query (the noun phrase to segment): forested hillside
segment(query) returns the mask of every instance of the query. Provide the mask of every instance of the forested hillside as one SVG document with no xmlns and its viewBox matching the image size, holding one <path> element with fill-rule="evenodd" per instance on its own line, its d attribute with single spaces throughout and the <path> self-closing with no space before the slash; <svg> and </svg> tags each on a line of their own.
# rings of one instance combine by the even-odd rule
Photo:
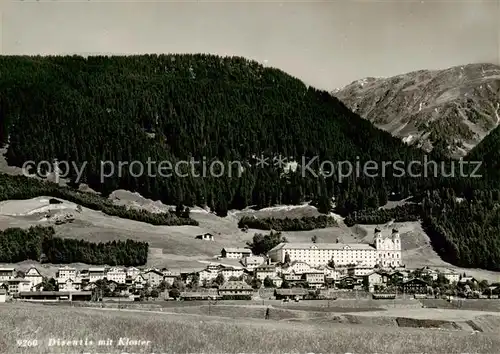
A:
<svg viewBox="0 0 500 354">
<path fill-rule="evenodd" d="M 477 267 L 500 271 L 500 175 L 499 171 L 500 151 L 500 128 L 496 128 L 475 147 L 465 158 L 469 161 L 480 161 L 481 165 L 476 174 L 483 177 L 462 179 L 462 188 L 447 189 L 443 188 L 433 191 L 428 191 L 423 200 L 424 225 L 433 243 L 436 250 L 442 258 L 454 264 L 466 267 Z"/>
<path fill-rule="evenodd" d="M 0 57 L 1 138 L 4 143 L 10 137 L 7 157 L 10 164 L 20 166 L 27 160 L 57 160 L 73 161 L 79 166 L 87 162 L 82 181 L 105 194 L 119 188 L 137 191 L 147 198 L 159 199 L 168 204 L 206 204 L 223 216 L 229 208 L 242 208 L 252 204 L 262 207 L 278 203 L 293 204 L 312 199 L 327 205 L 333 195 L 339 196 L 338 207 L 346 212 L 353 209 L 384 204 L 389 192 L 404 196 L 421 189 L 430 180 L 413 178 L 392 178 L 390 170 L 385 178 L 359 178 L 354 174 L 340 185 L 330 178 L 323 181 L 307 171 L 303 179 L 300 167 L 303 156 L 306 162 L 317 155 L 316 168 L 321 161 L 406 161 L 422 158 L 421 151 L 410 148 L 351 112 L 339 101 L 326 92 L 318 91 L 277 69 L 265 68 L 255 62 L 241 58 L 225 58 L 208 55 L 144 55 L 124 57 Z M 230 178 L 227 172 L 221 177 L 182 177 L 176 176 L 151 178 L 135 169 L 130 173 L 128 167 L 100 182 L 100 160 L 136 162 L 146 163 L 148 158 L 153 161 L 206 160 L 208 165 L 215 158 L 228 166 L 231 161 L 241 161 L 245 170 L 241 178 Z M 261 155 L 272 158 L 281 155 L 300 162 L 296 173 L 283 174 L 284 170 L 270 166 L 263 168 L 255 165 Z"/>
</svg>

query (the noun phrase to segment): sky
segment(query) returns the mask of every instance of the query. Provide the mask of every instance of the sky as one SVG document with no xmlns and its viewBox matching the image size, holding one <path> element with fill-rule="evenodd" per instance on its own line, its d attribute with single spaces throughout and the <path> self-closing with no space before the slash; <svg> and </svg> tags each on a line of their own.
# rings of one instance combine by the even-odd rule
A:
<svg viewBox="0 0 500 354">
<path fill-rule="evenodd" d="M 243 56 L 283 70 L 320 89 L 332 90 L 368 76 L 384 77 L 422 69 L 438 69 L 478 62 L 500 63 L 500 0 L 396 1 L 359 1 L 341 0 L 319 1 L 174 1 L 24 0 L 0 0 L 2 14 L 0 54 L 75 54 L 202 53 Z"/>
</svg>

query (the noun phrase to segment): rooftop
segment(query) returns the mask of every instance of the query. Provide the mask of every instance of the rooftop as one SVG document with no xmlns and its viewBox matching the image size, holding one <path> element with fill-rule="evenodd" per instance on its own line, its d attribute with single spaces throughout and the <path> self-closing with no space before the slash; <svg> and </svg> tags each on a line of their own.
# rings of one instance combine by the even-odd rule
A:
<svg viewBox="0 0 500 354">
<path fill-rule="evenodd" d="M 100 268 L 94 267 L 96 268 L 89 268 L 88 271 L 91 272 L 104 272 L 105 270 L 105 268 L 103 267 L 98 267 Z"/>
<path fill-rule="evenodd" d="M 224 248 L 222 249 L 229 253 L 252 253 L 251 249 L 247 248 L 234 248 L 230 247 L 228 248 Z"/>
<path fill-rule="evenodd" d="M 276 266 L 274 265 L 262 264 L 258 266 L 255 268 L 258 270 L 272 270 L 276 269 Z"/>
<path fill-rule="evenodd" d="M 23 278 L 16 278 L 14 279 L 8 280 L 9 283 L 13 283 L 18 282 L 16 283 L 25 282 L 29 282 L 31 281 Z"/>
<path fill-rule="evenodd" d="M 241 281 L 228 281 L 220 287 L 220 289 L 225 290 L 237 289 L 242 290 L 252 290 L 252 287 L 246 283 Z"/>
<path fill-rule="evenodd" d="M 369 244 L 359 243 L 350 244 L 336 243 L 314 243 L 281 243 L 268 252 L 275 251 L 282 249 L 298 249 L 302 250 L 307 249 L 330 250 L 340 250 L 344 249 L 363 250 L 375 250 L 375 248 Z"/>
</svg>

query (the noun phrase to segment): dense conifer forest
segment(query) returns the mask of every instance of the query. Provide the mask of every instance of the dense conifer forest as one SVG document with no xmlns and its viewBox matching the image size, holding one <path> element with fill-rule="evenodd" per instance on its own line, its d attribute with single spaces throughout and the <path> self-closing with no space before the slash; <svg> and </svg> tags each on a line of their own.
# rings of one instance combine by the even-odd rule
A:
<svg viewBox="0 0 500 354">
<path fill-rule="evenodd" d="M 411 148 L 357 116 L 327 92 L 317 90 L 276 69 L 266 68 L 255 62 L 241 58 L 224 58 L 208 55 L 143 55 L 124 57 L 0 57 L 1 132 L 0 141 L 9 142 L 7 157 L 9 164 L 20 166 L 26 161 L 72 161 L 79 167 L 87 164 L 81 181 L 104 194 L 120 188 L 139 192 L 144 196 L 172 205 L 208 205 L 220 215 L 225 215 L 230 208 L 240 209 L 249 205 L 264 207 L 276 204 L 294 204 L 313 199 L 329 200 L 334 194 L 342 196 L 348 209 L 352 207 L 351 199 L 356 198 L 356 207 L 382 205 L 389 191 L 404 195 L 412 194 L 428 182 L 422 178 L 394 178 L 389 169 L 385 178 L 374 178 L 352 175 L 337 185 L 334 178 L 323 179 L 312 174 L 304 166 L 317 156 L 312 166 L 317 172 L 321 161 L 409 161 L 422 158 L 422 152 Z M 159 161 L 167 161 L 173 164 L 192 159 L 200 162 L 196 171 L 204 177 L 158 176 Z M 271 165 L 278 156 L 299 161 L 299 168 L 294 172 L 285 174 L 283 168 L 256 166 L 261 155 L 268 158 Z M 206 161 L 207 169 L 213 160 L 221 161 L 227 169 L 221 177 L 203 175 L 201 161 Z M 148 160 L 158 162 L 151 167 L 152 177 L 142 173 L 138 164 L 118 170 L 118 162 L 141 161 L 145 166 Z M 113 161 L 116 172 L 101 183 L 100 173 L 101 161 Z M 239 160 L 244 170 L 240 179 L 233 176 L 240 170 L 230 163 Z M 367 200 L 359 201 L 359 187 Z M 233 177 L 229 176 L 230 165 Z"/>
<path fill-rule="evenodd" d="M 11 228 L 0 231 L 0 262 L 7 263 L 14 263 L 29 260 L 39 261 L 43 263 L 65 264 L 78 262 L 96 265 L 113 265 L 138 266 L 146 264 L 149 247 L 148 243 L 129 240 L 123 241 L 115 241 L 104 243 L 94 243 L 81 240 L 65 239 L 54 236 L 55 232 L 52 227 L 42 227 L 38 226 L 27 229 Z"/>
<path fill-rule="evenodd" d="M 389 209 L 367 209 L 353 212 L 346 217 L 344 221 L 347 226 L 352 226 L 356 224 L 384 224 L 390 221 L 398 222 L 415 221 L 419 220 L 422 214 L 421 206 L 416 204 L 406 204 L 404 205 Z"/>
<path fill-rule="evenodd" d="M 227 58 L 201 55 L 147 55 L 123 57 L 32 57 L 0 56 L 0 145 L 8 143 L 7 157 L 9 164 L 20 166 L 27 160 L 70 161 L 81 167 L 86 163 L 82 180 L 77 181 L 75 171 L 70 171 L 73 187 L 84 182 L 104 196 L 117 189 L 136 191 L 148 198 L 160 200 L 169 205 L 206 205 L 223 217 L 230 208 L 241 209 L 254 204 L 258 208 L 281 204 L 296 204 L 311 201 L 325 214 L 332 209 L 334 199 L 336 212 L 348 217 L 347 222 L 398 220 L 413 220 L 412 210 L 376 211 L 390 199 L 399 200 L 411 196 L 421 205 L 418 215 L 429 230 L 432 240 L 441 255 L 456 264 L 497 269 L 500 262 L 498 243 L 500 236 L 496 191 L 499 181 L 500 129 L 496 129 L 473 150 L 466 159 L 483 161 L 482 178 L 442 177 L 401 175 L 391 166 L 374 178 L 354 172 L 346 178 L 339 178 L 337 169 L 329 164 L 322 166 L 324 172 L 333 176 L 317 176 L 310 171 L 318 172 L 322 161 L 378 162 L 400 161 L 406 166 L 412 161 L 423 161 L 424 153 L 379 130 L 349 110 L 339 101 L 326 92 L 315 89 L 277 69 L 267 68 L 245 58 Z M 26 182 L 21 186 L 6 188 L 2 184 L 17 185 L 11 180 L 2 180 L 1 198 L 36 196 L 41 189 Z M 159 162 L 168 161 L 171 165 L 191 159 L 197 161 L 195 175 L 185 163 L 180 170 L 188 176 L 158 176 Z M 290 171 L 272 164 L 280 156 L 299 163 L 297 169 Z M 214 160 L 220 161 L 226 170 L 215 177 L 206 171 Z M 101 161 L 111 161 L 116 168 L 101 182 Z M 90 201 L 112 215 L 128 213 L 101 202 Z M 153 162 L 149 175 L 140 171 L 140 165 L 129 168 L 131 162 L 140 161 L 146 168 L 148 159 Z M 190 223 L 190 221 L 167 218 L 156 223 Z M 446 154 L 436 151 L 428 159 L 444 160 Z M 268 158 L 269 166 L 257 165 L 262 157 Z M 44 191 L 45 195 L 70 199 L 69 195 L 51 194 Z M 116 169 L 120 161 L 129 163 L 125 168 Z M 309 171 L 305 165 L 317 156 Z M 143 215 L 139 218 L 163 218 Z"/>
<path fill-rule="evenodd" d="M 248 228 L 264 230 L 287 231 L 303 231 L 316 229 L 330 227 L 337 225 L 336 219 L 331 216 L 321 215 L 316 217 L 312 216 L 311 217 L 293 218 L 258 218 L 249 216 L 245 216 L 240 219 L 238 223 L 238 228 Z"/>
</svg>

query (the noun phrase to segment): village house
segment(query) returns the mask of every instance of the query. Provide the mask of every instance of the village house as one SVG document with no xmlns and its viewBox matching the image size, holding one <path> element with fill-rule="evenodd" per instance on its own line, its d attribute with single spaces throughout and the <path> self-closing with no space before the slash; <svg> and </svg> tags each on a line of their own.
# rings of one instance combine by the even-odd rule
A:
<svg viewBox="0 0 500 354">
<path fill-rule="evenodd" d="M 221 251 L 221 257 L 223 258 L 240 259 L 251 256 L 252 255 L 252 251 L 250 249 L 246 248 L 223 248 Z"/>
<path fill-rule="evenodd" d="M 232 296 L 230 297 L 239 296 L 248 296 L 253 294 L 253 290 L 251 286 L 246 283 L 242 281 L 228 281 L 222 285 L 219 289 L 219 295 L 223 296 L 223 298 L 226 296 Z"/>
<path fill-rule="evenodd" d="M 96 282 L 96 281 L 104 279 L 106 276 L 106 271 L 104 267 L 93 267 L 88 269 L 89 277 L 89 281 L 92 282 Z"/>
<path fill-rule="evenodd" d="M 139 290 L 144 288 L 146 286 L 147 280 L 142 274 L 138 274 L 134 279 L 132 284 L 134 288 Z"/>
<path fill-rule="evenodd" d="M 164 275 L 163 279 L 167 285 L 168 284 L 170 286 L 172 285 L 177 277 L 176 275 L 171 274 L 169 275 Z"/>
<path fill-rule="evenodd" d="M 310 287 L 319 288 L 323 287 L 325 284 L 325 276 L 323 272 L 317 271 L 311 271 L 304 273 L 304 277 L 305 281 L 309 284 Z"/>
<path fill-rule="evenodd" d="M 272 278 L 276 275 L 276 266 L 272 265 L 263 264 L 255 268 L 254 273 L 256 278 L 262 281 L 267 277 Z"/>
<path fill-rule="evenodd" d="M 452 270 L 451 270 L 447 269 L 449 270 L 444 270 L 442 273 L 444 277 L 448 280 L 450 284 L 453 283 L 458 283 L 460 279 L 460 274 Z"/>
<path fill-rule="evenodd" d="M 0 268 L 0 282 L 5 282 L 7 281 L 15 278 L 15 274 L 16 274 L 15 268 L 7 267 L 4 267 Z"/>
<path fill-rule="evenodd" d="M 17 294 L 20 292 L 32 291 L 31 290 L 32 285 L 30 281 L 23 278 L 15 278 L 7 281 L 8 289 L 9 294 Z"/>
<path fill-rule="evenodd" d="M 265 262 L 265 258 L 261 256 L 248 256 L 243 258 L 242 263 L 246 268 L 248 270 L 253 270 L 258 266 L 264 263 Z"/>
<path fill-rule="evenodd" d="M 220 268 L 220 273 L 223 275 L 224 279 L 228 280 L 233 277 L 238 278 L 242 276 L 243 274 L 243 269 L 234 267 L 225 267 L 221 269 Z"/>
<path fill-rule="evenodd" d="M 78 271 L 76 277 L 80 279 L 82 282 L 83 283 L 87 283 L 90 281 L 90 277 L 88 269 L 80 269 L 82 270 Z"/>
<path fill-rule="evenodd" d="M 301 280 L 302 278 L 302 274 L 297 274 L 293 272 L 289 273 L 283 273 L 283 276 L 286 281 L 291 282 L 296 282 Z"/>
<path fill-rule="evenodd" d="M 70 291 L 68 292 L 75 291 L 80 291 L 82 287 L 82 283 L 80 279 L 74 279 L 76 280 L 70 279 L 65 279 L 64 281 L 58 282 L 58 287 L 59 291 Z"/>
<path fill-rule="evenodd" d="M 369 267 L 358 265 L 357 266 L 349 267 L 347 270 L 347 274 L 351 276 L 361 276 L 361 277 L 369 274 L 373 272 L 373 267 Z"/>
<path fill-rule="evenodd" d="M 385 286 L 388 280 L 388 278 L 387 274 L 379 272 L 371 272 L 373 273 L 364 276 L 363 279 L 364 285 L 367 290 L 372 293 L 375 289 L 375 287 L 380 287 L 378 288 Z"/>
<path fill-rule="evenodd" d="M 37 268 L 33 267 L 32 266 L 25 274 L 25 279 L 30 281 L 32 285 L 32 287 L 35 287 L 43 282 L 43 277 L 40 273 Z"/>
<path fill-rule="evenodd" d="M 433 281 L 436 281 L 438 278 L 439 272 L 433 269 L 431 269 L 427 267 L 426 267 L 422 269 L 421 270 L 421 274 L 422 276 L 426 276 L 430 277 Z"/>
<path fill-rule="evenodd" d="M 283 278 L 276 275 L 270 278 L 274 285 L 279 288 L 280 287 L 281 287 L 283 282 Z"/>
<path fill-rule="evenodd" d="M 166 268 L 163 268 L 160 270 L 161 272 L 164 276 L 168 275 L 172 275 L 172 274 L 171 270 L 170 270 Z"/>
<path fill-rule="evenodd" d="M 313 270 L 314 268 L 312 267 L 308 264 L 304 262 L 298 261 L 292 261 L 287 267 L 283 268 L 282 273 L 283 274 L 290 273 L 292 272 L 296 274 L 302 274 Z"/>
<path fill-rule="evenodd" d="M 209 233 L 205 233 L 205 234 L 198 235 L 194 238 L 207 241 L 214 241 L 214 237 L 213 235 Z"/>
<path fill-rule="evenodd" d="M 403 283 L 403 289 L 404 293 L 411 294 L 426 294 L 428 290 L 429 286 L 429 284 L 423 280 L 418 278 L 414 278 L 412 279 L 407 281 Z"/>
<path fill-rule="evenodd" d="M 222 268 L 221 266 L 214 264 L 209 264 L 206 268 L 199 272 L 199 280 L 200 284 L 203 284 L 203 282 L 210 282 L 216 279 L 220 269 Z"/>
<path fill-rule="evenodd" d="M 349 276 L 344 276 L 336 281 L 335 284 L 341 288 L 348 289 L 353 289 L 357 287 L 362 284 L 363 279 L 359 277 Z"/>
<path fill-rule="evenodd" d="M 347 269 L 345 268 L 334 268 L 326 267 L 322 270 L 325 274 L 325 278 L 331 281 L 335 281 L 345 276 L 347 276 Z"/>
<path fill-rule="evenodd" d="M 59 268 L 58 271 L 58 277 L 57 275 L 58 280 L 65 281 L 63 280 L 70 279 L 75 279 L 75 278 L 77 274 L 76 268 L 65 266 L 66 267 Z"/>
<path fill-rule="evenodd" d="M 474 277 L 470 276 L 463 276 L 459 279 L 458 284 L 474 283 L 478 283 L 478 282 Z"/>
<path fill-rule="evenodd" d="M 125 284 L 126 282 L 126 273 L 122 268 L 114 267 L 109 270 L 106 274 L 106 280 L 115 282 L 119 284 Z"/>
<path fill-rule="evenodd" d="M 392 282 L 405 282 L 409 280 L 409 272 L 397 271 L 395 272 L 394 272 L 389 275 L 391 279 Z"/>
<path fill-rule="evenodd" d="M 162 282 L 164 277 L 163 273 L 157 270 L 150 270 L 144 273 L 143 272 L 143 276 L 150 285 L 154 287 L 158 286 Z"/>
<path fill-rule="evenodd" d="M 134 267 L 130 267 L 126 269 L 126 274 L 127 278 L 135 279 L 140 273 L 140 270 L 138 268 Z"/>
</svg>

